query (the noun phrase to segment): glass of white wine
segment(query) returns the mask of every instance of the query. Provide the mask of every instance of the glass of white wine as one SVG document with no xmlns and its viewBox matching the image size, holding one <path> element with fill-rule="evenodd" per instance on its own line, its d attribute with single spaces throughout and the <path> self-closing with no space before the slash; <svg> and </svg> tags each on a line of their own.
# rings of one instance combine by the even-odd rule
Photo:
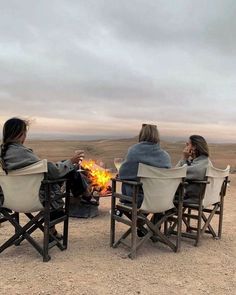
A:
<svg viewBox="0 0 236 295">
<path fill-rule="evenodd" d="M 124 158 L 114 158 L 114 164 L 117 170 L 118 173 L 121 166 L 124 161 Z"/>
<path fill-rule="evenodd" d="M 82 170 L 81 169 L 81 164 L 83 160 L 85 155 L 84 156 L 84 151 L 82 150 L 75 150 L 75 155 L 78 154 L 80 155 L 79 161 L 77 167 L 77 171 L 84 171 Z"/>
</svg>

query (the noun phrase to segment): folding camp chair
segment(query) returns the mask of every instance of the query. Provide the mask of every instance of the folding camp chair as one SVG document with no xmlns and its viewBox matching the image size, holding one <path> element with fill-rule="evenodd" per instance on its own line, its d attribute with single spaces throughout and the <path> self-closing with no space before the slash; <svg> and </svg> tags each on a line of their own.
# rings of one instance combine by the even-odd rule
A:
<svg viewBox="0 0 236 295">
<path fill-rule="evenodd" d="M 43 261 L 49 261 L 50 257 L 48 253 L 50 248 L 56 245 L 60 250 L 64 250 L 67 248 L 68 240 L 68 223 L 69 217 L 68 213 L 69 209 L 69 188 L 67 183 L 66 188 L 66 192 L 58 198 L 65 197 L 65 207 L 59 212 L 52 210 L 50 193 L 52 184 L 66 181 L 66 179 L 55 180 L 47 180 L 47 160 L 42 160 L 24 168 L 8 172 L 7 175 L 0 167 L 0 183 L 4 196 L 4 202 L 0 210 L 1 220 L 0 218 L 0 223 L 8 221 L 12 224 L 15 229 L 15 233 L 13 236 L 0 246 L 0 253 L 10 246 L 15 245 L 19 245 L 25 238 L 43 257 Z M 63 238 L 61 242 L 58 238 L 50 232 L 50 228 L 59 223 L 63 221 Z M 40 229 L 43 233 L 43 246 L 40 245 L 31 235 L 36 229 Z M 39 191 L 41 184 L 44 186 L 45 196 L 45 203 L 43 207 L 39 199 Z M 24 226 L 20 224 L 20 213 L 26 215 L 29 220 Z M 53 215 L 57 216 L 52 220 Z"/>
<path fill-rule="evenodd" d="M 157 168 L 143 164 L 139 164 L 138 175 L 140 178 L 140 182 L 120 180 L 121 179 L 112 179 L 112 190 L 111 219 L 110 246 L 116 247 L 120 244 L 126 245 L 130 251 L 128 256 L 131 258 L 135 258 L 137 249 L 146 241 L 150 238 L 154 241 L 159 241 L 169 246 L 172 250 L 176 252 L 180 250 L 182 214 L 182 190 L 187 168 L 183 167 L 170 169 Z M 179 186 L 179 205 L 177 215 L 178 234 L 175 243 L 170 240 L 166 235 L 167 230 L 166 226 L 162 232 L 161 227 L 170 216 L 174 216 L 177 210 L 173 203 L 174 197 Z M 131 185 L 133 188 L 133 196 L 131 197 L 116 192 L 116 182 L 121 182 L 122 184 Z M 115 221 L 121 222 L 129 226 L 128 230 L 115 242 Z M 137 197 L 141 187 L 143 189 L 144 197 L 140 210 L 137 207 Z M 137 230 L 140 226 L 140 223 L 142 228 L 146 228 L 146 233 L 139 241 L 137 237 Z M 115 215 L 117 210 L 124 212 L 123 217 Z M 162 213 L 162 217 L 158 220 L 155 217 L 157 213 Z M 127 243 L 127 237 L 131 236 L 131 243 Z M 120 199 L 120 202 L 116 203 L 116 199 Z"/>
<path fill-rule="evenodd" d="M 183 222 L 185 226 L 186 232 L 182 232 L 182 236 L 188 238 L 195 240 L 195 246 L 198 245 L 201 238 L 204 233 L 210 234 L 216 239 L 220 239 L 222 234 L 223 215 L 224 201 L 224 195 L 225 197 L 230 167 L 229 165 L 225 170 L 218 169 L 210 165 L 209 165 L 206 171 L 206 176 L 203 181 L 195 180 L 185 180 L 190 184 L 198 184 L 201 188 L 198 200 L 194 202 L 193 200 L 189 199 L 184 200 L 183 205 Z M 218 229 L 217 234 L 211 222 L 214 216 L 215 215 L 219 215 L 218 224 Z M 172 227 L 169 227 L 169 234 L 176 233 L 173 229 L 175 228 L 175 224 L 173 224 Z M 196 220 L 194 225 L 193 220 Z"/>
</svg>

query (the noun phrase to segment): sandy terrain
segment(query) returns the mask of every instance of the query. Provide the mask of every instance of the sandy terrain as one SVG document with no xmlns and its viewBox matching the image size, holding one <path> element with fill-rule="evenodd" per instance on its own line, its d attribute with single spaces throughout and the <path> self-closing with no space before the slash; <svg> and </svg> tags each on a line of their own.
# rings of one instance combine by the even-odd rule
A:
<svg viewBox="0 0 236 295">
<path fill-rule="evenodd" d="M 126 249 L 121 246 L 116 249 L 109 248 L 110 210 L 110 198 L 102 198 L 100 208 L 100 215 L 93 219 L 71 219 L 69 231 L 69 249 L 63 252 L 55 248 L 50 251 L 52 258 L 48 263 L 43 263 L 41 257 L 27 242 L 23 242 L 21 246 L 11 248 L 0 254 L 0 294 L 7 294 L 97 294 L 214 294 L 236 294 L 236 220 L 235 216 L 236 208 L 235 196 L 236 192 L 236 174 L 234 174 L 225 200 L 225 212 L 223 228 L 223 236 L 221 240 L 214 240 L 208 236 L 203 239 L 201 245 L 196 248 L 191 241 L 183 240 L 181 252 L 176 254 L 160 243 L 153 244 L 150 240 L 140 249 L 136 260 L 130 260 L 126 255 Z M 43 146 L 37 143 L 29 143 L 40 156 L 55 160 L 66 157 L 75 149 L 81 148 L 81 144 L 75 142 L 69 143 L 61 143 L 49 142 Z M 106 163 L 111 163 L 113 156 L 122 156 L 131 142 L 125 141 L 114 150 L 114 143 L 96 143 L 96 149 L 85 143 L 83 147 L 90 156 L 103 159 L 106 154 Z M 213 154 L 220 165 L 224 167 L 226 163 L 235 164 L 234 147 L 230 147 L 227 151 L 221 146 L 216 146 Z M 0 243 L 12 233 L 12 227 L 5 223 L 0 229 Z M 175 161 L 180 155 L 182 143 L 176 151 L 173 144 L 167 147 Z M 40 241 L 42 237 L 39 231 L 35 237 Z M 118 230 L 122 233 L 123 226 L 118 223 Z"/>
<path fill-rule="evenodd" d="M 203 239 L 199 247 L 194 247 L 190 241 L 183 240 L 181 252 L 177 254 L 172 252 L 166 247 L 158 243 L 154 244 L 150 241 L 139 250 L 137 259 L 133 261 L 126 257 L 126 250 L 122 246 L 116 249 L 109 248 L 109 226 L 110 218 L 109 214 L 110 198 L 101 199 L 100 216 L 93 219 L 70 219 L 69 248 L 63 252 L 55 248 L 51 250 L 52 260 L 47 263 L 43 263 L 40 256 L 27 242 L 23 242 L 21 246 L 10 248 L 0 255 L 1 294 L 91 294 L 199 294 L 235 294 L 236 286 L 236 221 L 235 217 L 236 205 L 235 201 L 236 187 L 236 175 L 234 175 L 226 198 L 223 236 L 221 240 L 214 240 L 208 236 Z M 0 229 L 0 241 L 9 236 L 12 231 L 10 225 L 4 224 Z M 118 224 L 119 232 L 123 229 L 122 225 Z M 36 238 L 41 239 L 39 232 Z"/>
</svg>

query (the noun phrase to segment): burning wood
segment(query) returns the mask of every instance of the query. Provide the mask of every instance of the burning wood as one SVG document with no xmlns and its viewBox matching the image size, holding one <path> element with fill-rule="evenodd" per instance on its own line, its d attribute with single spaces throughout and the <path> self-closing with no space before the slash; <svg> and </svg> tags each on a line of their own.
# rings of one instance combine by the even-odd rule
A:
<svg viewBox="0 0 236 295">
<path fill-rule="evenodd" d="M 88 183 L 89 184 L 88 193 L 91 197 L 98 201 L 99 197 L 103 197 L 109 195 L 111 195 L 111 191 L 110 180 L 112 176 L 110 172 L 96 164 L 95 161 L 91 160 L 88 161 L 84 160 L 81 167 L 82 173 L 85 176 Z"/>
</svg>

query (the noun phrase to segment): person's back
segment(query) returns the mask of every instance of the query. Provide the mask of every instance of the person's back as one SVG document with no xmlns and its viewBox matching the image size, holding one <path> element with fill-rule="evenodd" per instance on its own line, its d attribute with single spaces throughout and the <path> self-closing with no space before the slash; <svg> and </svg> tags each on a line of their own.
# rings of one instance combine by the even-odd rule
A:
<svg viewBox="0 0 236 295">
<path fill-rule="evenodd" d="M 146 141 L 142 141 L 129 148 L 126 158 L 119 171 L 119 175 L 121 179 L 136 179 L 137 175 L 138 168 L 138 164 L 141 163 L 160 168 L 170 168 L 171 164 L 170 157 L 168 153 L 162 149 L 160 147 L 159 143 L 155 143 Z"/>
<path fill-rule="evenodd" d="M 169 154 L 165 151 L 160 148 L 160 143 L 159 134 L 156 125 L 144 124 L 143 125 L 139 134 L 139 143 L 136 144 L 129 148 L 127 155 L 124 161 L 119 170 L 119 175 L 120 179 L 135 180 L 137 179 L 138 166 L 140 162 L 141 163 L 160 168 L 171 168 L 171 162 Z M 122 193 L 129 196 L 132 196 L 132 188 L 128 185 L 122 185 Z M 140 192 L 138 198 L 138 206 L 142 206 L 141 205 L 143 198 L 143 194 L 144 193 Z"/>
</svg>

